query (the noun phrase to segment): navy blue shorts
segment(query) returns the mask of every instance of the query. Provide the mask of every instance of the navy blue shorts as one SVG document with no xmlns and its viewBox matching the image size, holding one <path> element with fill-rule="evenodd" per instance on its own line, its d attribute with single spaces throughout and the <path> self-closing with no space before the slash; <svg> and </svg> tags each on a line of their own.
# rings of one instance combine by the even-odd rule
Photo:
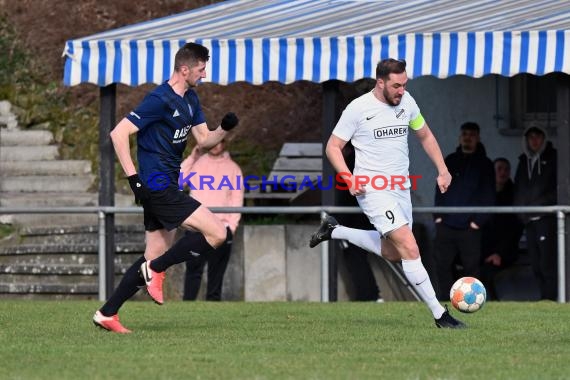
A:
<svg viewBox="0 0 570 380">
<path fill-rule="evenodd" d="M 151 192 L 151 199 L 143 204 L 144 212 L 144 223 L 146 231 L 153 231 L 163 229 L 170 231 L 175 229 L 181 225 L 201 204 L 201 203 L 177 188 L 179 187 L 169 187 L 164 190 Z"/>
</svg>

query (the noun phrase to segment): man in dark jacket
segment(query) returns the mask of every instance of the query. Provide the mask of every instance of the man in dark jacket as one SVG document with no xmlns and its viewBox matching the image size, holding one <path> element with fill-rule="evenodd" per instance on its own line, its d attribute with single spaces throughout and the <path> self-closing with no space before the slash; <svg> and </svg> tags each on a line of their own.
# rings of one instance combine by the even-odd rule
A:
<svg viewBox="0 0 570 380">
<path fill-rule="evenodd" d="M 445 162 L 453 178 L 451 184 L 446 193 L 436 191 L 435 206 L 492 206 L 495 201 L 495 177 L 493 164 L 487 156 L 484 147 L 480 141 L 480 129 L 477 123 L 468 122 L 461 125 L 460 144 L 456 151 L 446 157 Z M 434 214 L 436 226 L 435 256 L 438 278 L 439 300 L 449 300 L 449 291 L 456 277 L 455 270 L 455 265 L 460 263 L 463 268 L 462 275 L 480 277 L 481 239 L 480 228 L 488 218 L 486 214 L 467 213 L 463 214 Z"/>
<path fill-rule="evenodd" d="M 520 157 L 515 177 L 515 193 L 514 204 L 520 206 L 538 206 L 555 205 L 557 201 L 557 154 L 551 143 L 547 140 L 545 131 L 534 125 L 526 130 L 523 137 L 523 153 Z M 533 215 L 520 215 L 525 224 L 527 245 L 532 267 L 540 285 L 541 299 L 557 300 L 557 253 L 556 220 L 553 214 Z"/>
<path fill-rule="evenodd" d="M 497 299 L 497 294 L 495 290 L 494 278 L 498 273 L 512 265 L 518 259 L 519 242 L 523 229 L 523 225 L 517 216 L 511 213 L 503 214 L 492 214 L 489 219 L 484 225 L 482 229 L 482 257 L 481 280 L 486 287 L 488 299 Z M 514 184 L 511 178 L 511 166 L 509 161 L 505 158 L 501 157 L 494 160 L 496 188 L 496 198 L 495 205 L 500 206 L 513 206 L 514 198 Z"/>
</svg>

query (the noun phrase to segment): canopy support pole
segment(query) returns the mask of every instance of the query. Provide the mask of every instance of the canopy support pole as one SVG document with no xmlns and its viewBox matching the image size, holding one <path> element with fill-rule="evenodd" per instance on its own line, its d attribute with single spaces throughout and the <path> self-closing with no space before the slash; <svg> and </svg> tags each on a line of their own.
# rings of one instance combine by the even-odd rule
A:
<svg viewBox="0 0 570 380">
<path fill-rule="evenodd" d="M 99 134 L 100 178 L 99 201 L 99 206 L 115 206 L 114 197 L 115 191 L 114 176 L 115 178 L 114 161 L 114 149 L 111 140 L 109 136 L 116 123 L 116 83 L 100 88 L 100 115 Z M 115 233 L 115 215 L 112 213 L 106 213 L 104 217 L 105 229 L 105 253 L 98 252 L 105 255 L 105 268 L 99 268 L 100 271 L 105 273 L 105 294 L 99 297 L 106 299 L 111 295 L 114 289 L 114 268 L 115 246 L 114 231 Z"/>
<path fill-rule="evenodd" d="M 322 83 L 323 95 L 323 107 L 322 111 L 323 119 L 322 129 L 323 151 L 322 157 L 323 161 L 323 178 L 334 178 L 336 172 L 326 157 L 326 144 L 333 130 L 337 120 L 337 109 L 339 104 L 338 100 L 339 92 L 339 81 L 334 80 L 330 80 Z M 328 295 L 329 301 L 338 301 L 338 283 L 337 279 L 338 275 L 338 266 L 336 257 L 339 249 L 338 244 L 329 244 L 328 259 L 328 278 L 329 290 Z M 335 188 L 328 190 L 322 190 L 322 205 L 328 206 L 332 206 L 336 205 Z"/>
<path fill-rule="evenodd" d="M 557 195 L 557 204 L 562 205 L 570 205 L 570 151 L 568 148 L 570 145 L 570 76 L 562 73 L 559 77 L 556 96 L 557 102 L 557 137 L 556 141 L 557 155 L 557 178 L 558 182 Z M 565 267 L 563 273 L 567 274 L 570 273 L 570 245 L 566 238 L 565 251 Z M 565 302 L 569 300 L 568 296 L 570 293 L 570 281 L 565 281 L 565 294 L 561 294 L 564 298 L 559 297 L 559 302 Z M 570 237 L 570 215 L 566 214 L 565 221 L 565 235 Z M 559 282 L 563 279 L 558 279 Z"/>
</svg>

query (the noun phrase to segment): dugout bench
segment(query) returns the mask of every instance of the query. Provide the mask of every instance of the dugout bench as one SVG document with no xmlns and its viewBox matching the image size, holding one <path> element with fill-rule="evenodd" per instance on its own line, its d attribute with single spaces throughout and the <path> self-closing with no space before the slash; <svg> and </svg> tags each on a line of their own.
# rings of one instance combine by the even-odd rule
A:
<svg viewBox="0 0 570 380">
<path fill-rule="evenodd" d="M 271 172 L 262 180 L 261 176 L 252 180 L 248 180 L 245 195 L 245 199 L 247 204 L 285 203 L 289 204 L 293 203 L 311 188 L 307 186 L 309 180 L 316 189 L 316 183 L 318 176 L 322 176 L 322 143 L 309 143 L 291 142 L 283 145 L 276 160 L 273 165 Z"/>
</svg>

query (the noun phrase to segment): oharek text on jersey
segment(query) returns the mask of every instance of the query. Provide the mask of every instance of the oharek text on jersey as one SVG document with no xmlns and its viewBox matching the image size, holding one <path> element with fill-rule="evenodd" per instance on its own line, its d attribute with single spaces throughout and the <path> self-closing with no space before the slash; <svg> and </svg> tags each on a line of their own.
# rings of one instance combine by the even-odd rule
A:
<svg viewBox="0 0 570 380">
<path fill-rule="evenodd" d="M 398 125 L 396 126 L 391 126 L 379 128 L 374 130 L 374 139 L 391 138 L 405 136 L 407 135 L 408 127 L 407 125 Z"/>
</svg>

